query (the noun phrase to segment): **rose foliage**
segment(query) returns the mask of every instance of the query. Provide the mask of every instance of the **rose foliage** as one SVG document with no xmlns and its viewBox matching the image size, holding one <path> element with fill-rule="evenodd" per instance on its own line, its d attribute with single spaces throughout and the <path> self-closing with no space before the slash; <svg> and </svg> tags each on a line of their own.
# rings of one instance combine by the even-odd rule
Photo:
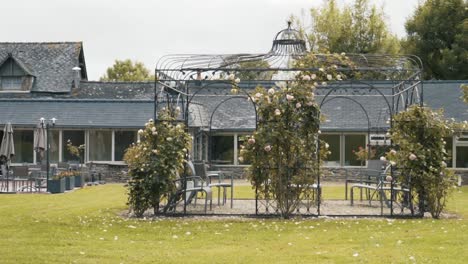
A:
<svg viewBox="0 0 468 264">
<path fill-rule="evenodd" d="M 443 138 L 451 137 L 453 133 L 452 126 L 449 122 L 445 120 L 441 111 L 433 111 L 429 108 L 413 105 L 408 110 L 394 115 L 394 124 L 391 130 L 391 137 L 398 150 L 390 150 L 387 154 L 387 159 L 398 168 L 397 178 L 398 182 L 407 183 L 411 186 L 413 191 L 418 196 L 420 214 L 427 210 L 431 213 L 433 218 L 438 218 L 445 206 L 448 195 L 453 183 L 451 179 L 453 172 L 448 169 L 446 163 L 449 158 L 449 154 L 446 150 L 446 143 Z"/>
<path fill-rule="evenodd" d="M 159 211 L 159 205 L 161 201 L 166 200 L 169 193 L 175 190 L 176 187 L 174 181 L 178 176 L 178 171 L 183 170 L 184 165 L 191 142 L 190 136 L 185 130 L 184 125 L 175 122 L 178 111 L 164 109 L 159 114 L 159 119 L 156 123 L 152 120 L 145 124 L 145 128 L 138 131 L 141 140 L 127 150 L 124 159 L 128 164 L 130 178 L 128 184 L 128 204 L 138 218 L 143 216 L 144 212 L 152 207 L 156 215 Z"/>
</svg>

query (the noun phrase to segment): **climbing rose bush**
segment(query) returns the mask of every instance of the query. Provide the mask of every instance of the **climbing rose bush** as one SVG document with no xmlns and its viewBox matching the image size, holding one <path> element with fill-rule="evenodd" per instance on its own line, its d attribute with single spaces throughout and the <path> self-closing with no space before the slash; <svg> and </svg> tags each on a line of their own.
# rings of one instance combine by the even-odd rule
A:
<svg viewBox="0 0 468 264">
<path fill-rule="evenodd" d="M 187 153 L 191 143 L 191 136 L 186 132 L 184 124 L 175 122 L 176 117 L 179 113 L 178 109 L 169 110 L 164 108 L 159 114 L 159 120 L 156 122 L 152 120 L 145 124 L 145 128 L 139 130 L 140 141 L 129 148 L 126 152 L 124 158 L 128 165 L 130 179 L 128 183 L 128 204 L 138 218 L 143 216 L 144 212 L 152 207 L 155 215 L 159 212 L 159 205 L 161 201 L 167 199 L 168 194 L 174 191 L 176 187 L 174 181 L 178 176 L 178 171 L 182 170 L 186 161 Z"/>
<path fill-rule="evenodd" d="M 248 170 L 248 176 L 257 193 L 261 198 L 274 200 L 282 217 L 287 218 L 296 210 L 304 194 L 309 191 L 319 172 L 321 160 L 328 155 L 327 144 L 323 142 L 318 145 L 319 126 L 321 117 L 319 107 L 315 99 L 315 89 L 319 86 L 326 86 L 328 81 L 341 81 L 347 77 L 342 73 L 338 72 L 338 68 L 348 63 L 345 55 L 336 55 L 327 62 L 320 61 L 311 54 L 296 62 L 295 67 L 310 69 L 301 71 L 296 74 L 293 80 L 286 82 L 279 82 L 273 87 L 258 86 L 250 96 L 257 110 L 258 124 L 257 129 L 240 148 L 241 161 L 250 161 L 251 165 Z"/>
<path fill-rule="evenodd" d="M 452 137 L 453 131 L 451 122 L 445 120 L 441 111 L 433 111 L 428 108 L 415 105 L 410 107 L 407 111 L 401 112 L 394 116 L 393 126 L 390 132 L 393 141 L 397 148 L 390 150 L 387 154 L 387 160 L 397 167 L 399 171 L 397 181 L 404 183 L 409 183 L 419 200 L 419 204 L 420 214 L 427 210 L 430 212 L 433 218 L 438 218 L 445 207 L 447 198 L 453 183 L 451 179 L 454 173 L 448 169 L 446 163 L 449 158 L 449 154 L 446 149 L 446 143 L 443 138 Z"/>
</svg>

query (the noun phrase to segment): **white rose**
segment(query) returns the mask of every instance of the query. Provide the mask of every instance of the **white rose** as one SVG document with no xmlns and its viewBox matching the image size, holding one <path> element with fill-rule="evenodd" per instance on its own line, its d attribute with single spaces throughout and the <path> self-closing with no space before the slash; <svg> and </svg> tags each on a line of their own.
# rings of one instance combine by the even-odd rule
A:
<svg viewBox="0 0 468 264">
<path fill-rule="evenodd" d="M 287 100 L 290 101 L 294 99 L 294 96 L 292 95 L 287 94 L 286 97 Z"/>
<path fill-rule="evenodd" d="M 281 111 L 278 109 L 276 109 L 274 113 L 275 113 L 276 117 L 277 116 L 281 115 Z"/>
<path fill-rule="evenodd" d="M 272 95 L 275 93 L 275 89 L 274 88 L 270 88 L 268 91 L 269 94 Z"/>
<path fill-rule="evenodd" d="M 409 159 L 412 160 L 416 160 L 417 158 L 418 157 L 414 154 L 412 152 L 409 156 Z"/>
<path fill-rule="evenodd" d="M 312 74 L 311 77 L 312 80 L 316 79 L 316 74 Z"/>
<path fill-rule="evenodd" d="M 327 76 L 327 80 L 330 80 L 328 81 L 332 80 L 332 75 L 331 74 L 327 74 L 326 78 Z"/>
<path fill-rule="evenodd" d="M 270 145 L 266 145 L 264 148 L 265 151 L 267 152 L 271 151 L 272 147 Z"/>
<path fill-rule="evenodd" d="M 386 161 L 386 158 L 383 156 L 381 156 L 380 159 L 382 161 Z"/>
<path fill-rule="evenodd" d="M 302 80 L 306 81 L 310 81 L 310 79 L 311 79 L 309 75 L 304 75 L 303 77 L 302 75 Z"/>
<path fill-rule="evenodd" d="M 302 106 L 301 103 L 297 102 L 299 103 L 296 103 L 296 108 L 300 108 Z"/>
<path fill-rule="evenodd" d="M 236 83 L 240 83 L 240 78 L 237 78 L 233 81 Z"/>
<path fill-rule="evenodd" d="M 139 129 L 138 132 L 138 134 L 141 134 L 139 135 L 143 134 L 144 131 L 141 129 Z"/>
</svg>

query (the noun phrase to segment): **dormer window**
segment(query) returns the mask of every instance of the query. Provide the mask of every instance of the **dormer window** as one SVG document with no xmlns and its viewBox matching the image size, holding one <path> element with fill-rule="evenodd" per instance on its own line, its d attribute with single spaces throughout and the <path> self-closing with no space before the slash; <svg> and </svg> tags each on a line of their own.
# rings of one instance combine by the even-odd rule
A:
<svg viewBox="0 0 468 264">
<path fill-rule="evenodd" d="M 0 91 L 8 92 L 25 91 L 30 91 L 33 83 L 33 76 L 23 67 L 10 55 L 0 66 Z"/>
</svg>

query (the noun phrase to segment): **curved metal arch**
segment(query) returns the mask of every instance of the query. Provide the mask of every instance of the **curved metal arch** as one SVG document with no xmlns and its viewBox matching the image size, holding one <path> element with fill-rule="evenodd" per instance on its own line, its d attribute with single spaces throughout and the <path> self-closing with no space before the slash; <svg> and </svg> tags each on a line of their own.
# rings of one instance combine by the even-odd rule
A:
<svg viewBox="0 0 468 264">
<path fill-rule="evenodd" d="M 367 119 L 368 127 L 368 134 L 370 134 L 371 123 L 370 120 L 369 116 L 367 112 L 361 103 L 356 100 L 352 98 L 350 98 L 346 96 L 337 96 L 332 98 L 325 100 L 327 101 L 322 101 L 322 102 L 320 106 L 321 107 L 325 104 L 336 99 L 343 99 L 350 100 L 357 104 L 361 108 L 365 115 Z M 369 141 L 370 140 L 368 136 L 368 143 Z"/>
<path fill-rule="evenodd" d="M 208 150 L 209 155 L 208 159 L 210 166 L 211 164 L 212 156 L 211 145 L 212 125 L 213 118 L 219 107 L 220 107 L 225 103 L 231 100 L 238 99 L 246 99 L 250 98 L 250 96 L 246 97 L 247 96 L 235 96 L 225 99 L 218 104 L 216 106 L 212 112 L 210 118 L 209 126 L 208 139 Z M 255 115 L 255 129 L 253 130 L 257 130 L 257 111 L 256 106 L 254 102 L 252 102 L 254 107 Z"/>
<path fill-rule="evenodd" d="M 256 119 L 257 119 L 257 107 L 254 100 L 253 99 L 250 95 L 250 94 L 246 92 L 246 91 L 236 84 L 230 81 L 224 80 L 218 80 L 215 82 L 209 83 L 201 86 L 198 90 L 189 97 L 188 96 L 187 105 L 188 105 L 192 102 L 193 98 L 197 95 L 202 91 L 205 90 L 211 86 L 222 84 L 227 84 L 232 85 L 237 88 L 237 90 L 241 92 L 252 102 L 253 106 L 254 106 Z"/>
<path fill-rule="evenodd" d="M 368 83 L 360 81 L 355 81 L 355 83 L 358 83 L 366 86 L 370 89 L 378 92 L 385 101 L 387 105 L 390 115 L 393 115 L 393 108 L 390 103 L 386 97 L 382 92 L 382 91 L 374 86 Z M 324 103 L 327 99 L 330 94 L 335 91 L 343 88 L 342 86 L 346 84 L 339 84 L 338 86 L 334 87 L 331 88 L 329 92 L 326 93 L 321 102 L 319 106 L 320 109 Z"/>
</svg>

